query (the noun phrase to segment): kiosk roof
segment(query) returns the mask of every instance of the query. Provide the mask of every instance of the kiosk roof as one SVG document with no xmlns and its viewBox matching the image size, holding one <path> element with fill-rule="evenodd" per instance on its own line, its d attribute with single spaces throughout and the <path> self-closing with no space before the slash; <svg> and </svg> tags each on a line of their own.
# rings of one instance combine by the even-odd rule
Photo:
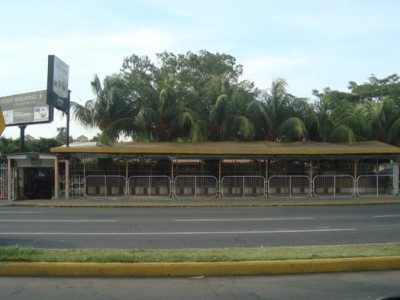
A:
<svg viewBox="0 0 400 300">
<path fill-rule="evenodd" d="M 262 141 L 252 142 L 238 142 L 229 141 L 225 142 L 199 142 L 195 143 L 183 142 L 127 142 L 119 143 L 109 146 L 101 146 L 96 144 L 96 142 L 72 143 L 68 147 L 64 146 L 51 148 L 51 153 L 83 155 L 88 154 L 132 155 L 135 156 L 141 155 L 170 156 L 197 156 L 195 157 L 207 156 L 313 156 L 325 155 L 332 156 L 344 155 L 349 156 L 383 156 L 381 155 L 400 157 L 400 148 L 395 146 L 376 141 L 345 143 L 300 142 L 294 142 L 290 143 Z"/>
</svg>

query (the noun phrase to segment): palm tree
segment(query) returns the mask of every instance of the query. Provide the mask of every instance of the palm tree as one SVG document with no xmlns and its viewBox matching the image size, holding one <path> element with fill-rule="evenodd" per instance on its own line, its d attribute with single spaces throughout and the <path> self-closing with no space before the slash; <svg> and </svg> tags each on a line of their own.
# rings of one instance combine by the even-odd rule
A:
<svg viewBox="0 0 400 300">
<path fill-rule="evenodd" d="M 265 139 L 273 141 L 287 141 L 302 140 L 308 137 L 308 132 L 303 120 L 304 120 L 306 115 L 310 115 L 310 109 L 305 99 L 297 98 L 287 92 L 287 82 L 283 79 L 278 79 L 273 81 L 269 93 L 267 91 L 264 95 L 265 118 L 264 122 L 264 126 L 266 134 Z"/>
<path fill-rule="evenodd" d="M 209 113 L 210 131 L 210 138 L 213 140 L 229 140 L 231 139 L 242 140 L 254 139 L 255 129 L 252 117 L 261 112 L 257 112 L 258 109 L 263 109 L 262 106 L 258 105 L 255 96 L 256 91 L 251 83 L 244 81 L 239 83 L 231 82 L 226 74 L 221 75 L 215 75 L 210 78 L 209 85 L 209 90 L 208 94 L 212 95 L 210 98 L 214 97 L 214 103 Z"/>
<path fill-rule="evenodd" d="M 188 107 L 188 100 L 180 90 L 182 84 L 175 75 L 171 73 L 167 68 L 162 68 L 161 73 L 162 77 L 157 87 L 158 94 L 158 98 L 150 98 L 143 102 L 135 119 L 135 123 L 142 133 L 147 133 L 149 140 L 167 141 L 181 139 L 194 142 L 204 139 L 205 124 L 198 116 L 195 112 Z"/>
<path fill-rule="evenodd" d="M 95 99 L 86 101 L 85 106 L 75 102 L 72 103 L 73 113 L 74 117 L 84 126 L 93 128 L 97 127 L 101 132 L 99 139 L 100 142 L 109 143 L 117 139 L 121 133 L 127 132 L 127 124 L 120 121 L 134 114 L 134 107 L 128 97 L 128 90 L 123 79 L 120 75 L 115 75 L 106 77 L 103 82 L 103 86 L 101 85 L 100 80 L 96 74 L 91 84 Z"/>
<path fill-rule="evenodd" d="M 349 82 L 349 88 L 353 96 L 358 99 L 359 104 L 357 108 L 359 113 L 362 117 L 364 122 L 367 126 L 365 133 L 366 138 L 378 140 L 395 145 L 400 145 L 400 100 L 399 96 L 400 90 L 400 78 L 397 74 L 393 74 L 385 78 L 379 79 L 373 75 L 369 78 L 368 82 L 359 85 L 354 82 Z"/>
<path fill-rule="evenodd" d="M 369 135 L 370 139 L 374 139 L 398 146 L 400 143 L 400 107 L 395 100 L 391 97 L 383 97 L 383 99 L 379 101 L 373 102 L 365 102 L 359 105 L 358 111 L 363 118 L 369 130 Z"/>
<path fill-rule="evenodd" d="M 345 101 L 342 102 L 332 101 L 329 88 L 325 90 L 322 94 L 317 91 L 313 91 L 313 94 L 319 98 L 314 104 L 313 107 L 315 115 L 316 127 L 317 127 L 318 137 L 313 137 L 322 142 L 345 142 L 350 143 L 355 141 L 355 135 L 350 125 L 358 124 L 356 119 L 352 118 L 356 113 L 351 104 Z"/>
</svg>

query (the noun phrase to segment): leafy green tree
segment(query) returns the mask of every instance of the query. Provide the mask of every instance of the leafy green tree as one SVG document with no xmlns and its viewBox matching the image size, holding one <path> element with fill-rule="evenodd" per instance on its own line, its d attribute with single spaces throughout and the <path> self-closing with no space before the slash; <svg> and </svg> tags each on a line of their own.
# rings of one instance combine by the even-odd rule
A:
<svg viewBox="0 0 400 300">
<path fill-rule="evenodd" d="M 224 78 L 225 83 L 232 85 L 237 84 L 238 79 L 241 75 L 243 70 L 242 66 L 236 64 L 236 59 L 230 55 L 218 53 L 213 53 L 203 50 L 197 53 L 189 52 L 185 54 L 174 55 L 174 54 L 165 52 L 157 55 L 163 67 L 168 69 L 170 73 L 174 74 L 179 84 L 180 89 L 179 94 L 185 103 L 185 107 L 190 107 L 192 111 L 196 113 L 197 119 L 200 120 L 202 134 L 206 139 L 208 134 L 204 131 L 209 120 L 210 111 L 215 104 L 216 100 L 221 94 L 221 87 L 217 82 L 220 78 Z"/>
<path fill-rule="evenodd" d="M 56 138 L 41 138 L 37 140 L 25 141 L 25 151 L 28 152 L 49 153 L 50 153 L 50 149 L 56 147 L 60 146 L 65 143 L 58 142 Z"/>
<path fill-rule="evenodd" d="M 67 133 L 66 132 L 66 128 L 64 127 L 60 127 L 58 128 L 57 129 L 57 134 L 55 138 L 56 141 L 61 144 L 61 145 L 66 143 L 66 137 Z M 69 136 L 69 141 L 70 143 L 73 142 L 73 137 L 71 136 Z"/>
<path fill-rule="evenodd" d="M 91 83 L 95 97 L 82 105 L 72 103 L 74 115 L 84 126 L 100 128 L 99 143 L 111 143 L 123 135 L 137 141 L 199 141 L 208 139 L 213 140 L 251 140 L 296 141 L 308 140 L 328 142 L 351 142 L 357 140 L 377 139 L 396 145 L 400 144 L 400 80 L 398 75 L 394 74 L 382 79 L 372 76 L 367 83 L 359 84 L 352 81 L 348 84 L 350 92 L 342 92 L 327 88 L 320 92 L 316 90 L 312 94 L 317 98 L 312 102 L 303 98 L 299 98 L 287 92 L 287 82 L 282 79 L 273 80 L 271 88 L 262 93 L 251 82 L 239 80 L 243 72 L 243 67 L 230 55 L 222 53 L 213 53 L 203 50 L 196 53 L 175 54 L 167 52 L 156 54 L 158 63 L 154 63 L 146 56 L 141 57 L 134 55 L 125 58 L 120 72 L 106 77 L 101 84 L 97 75 Z"/>
<path fill-rule="evenodd" d="M 0 139 L 0 154 L 4 155 L 5 154 L 10 154 L 19 152 L 19 141 L 15 139 L 2 137 Z"/>
<path fill-rule="evenodd" d="M 179 62 L 175 56 L 164 54 L 165 63 L 159 69 L 152 64 L 147 57 L 141 58 L 133 56 L 125 60 L 122 71 L 131 95 L 131 101 L 134 105 L 137 112 L 129 117 L 133 125 L 130 131 L 131 136 L 136 140 L 155 140 L 160 141 L 177 140 L 181 139 L 186 140 L 195 141 L 203 139 L 204 129 L 204 123 L 199 119 L 199 115 L 195 110 L 195 103 L 190 85 L 181 79 L 177 73 L 176 66 Z"/>
</svg>

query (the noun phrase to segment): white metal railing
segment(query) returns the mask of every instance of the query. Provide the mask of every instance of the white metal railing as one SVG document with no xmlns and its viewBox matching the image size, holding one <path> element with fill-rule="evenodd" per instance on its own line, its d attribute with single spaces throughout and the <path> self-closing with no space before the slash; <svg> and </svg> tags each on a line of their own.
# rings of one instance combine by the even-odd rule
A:
<svg viewBox="0 0 400 300">
<path fill-rule="evenodd" d="M 169 197 L 171 194 L 171 179 L 167 176 L 130 176 L 128 182 L 128 197 Z"/>
<path fill-rule="evenodd" d="M 313 196 L 317 197 L 366 196 L 372 196 L 393 195 L 393 175 L 364 175 L 358 176 L 356 181 L 351 175 L 317 175 L 312 179 L 305 175 L 274 175 L 267 180 L 262 176 L 224 176 L 219 183 L 215 176 L 178 175 L 173 181 L 167 176 L 131 176 L 128 180 L 123 176 L 91 175 L 85 177 L 81 176 L 70 176 L 70 196 L 75 197 L 83 196 L 92 197 L 169 197 L 173 196 L 180 197 L 215 197 L 219 196 L 228 197 L 287 197 L 292 198 Z M 5 187 L 0 180 L 0 188 Z M 0 178 L 4 179 L 4 173 Z"/>
<path fill-rule="evenodd" d="M 316 175 L 313 180 L 313 192 L 316 197 L 321 196 L 333 197 L 348 196 L 354 196 L 356 192 L 356 189 L 354 177 L 347 175 Z"/>
<path fill-rule="evenodd" d="M 175 178 L 174 185 L 174 192 L 177 197 L 216 197 L 218 194 L 218 179 L 213 176 L 200 176 L 180 175 Z"/>
<path fill-rule="evenodd" d="M 85 196 L 92 197 L 124 197 L 126 189 L 126 180 L 124 176 L 92 175 L 88 175 L 90 176 L 86 176 L 85 183 Z"/>
<path fill-rule="evenodd" d="M 312 187 L 311 180 L 308 176 L 298 175 L 285 176 L 281 175 L 274 175 L 269 178 L 268 183 L 268 197 L 309 197 L 312 192 Z"/>
<path fill-rule="evenodd" d="M 221 181 L 221 192 L 222 196 L 233 197 L 265 197 L 266 193 L 265 189 L 266 185 L 265 177 L 261 176 L 224 176 Z"/>
<path fill-rule="evenodd" d="M 357 179 L 357 186 L 356 190 L 358 196 L 376 196 L 389 195 L 393 195 L 393 175 L 360 175 Z"/>
</svg>

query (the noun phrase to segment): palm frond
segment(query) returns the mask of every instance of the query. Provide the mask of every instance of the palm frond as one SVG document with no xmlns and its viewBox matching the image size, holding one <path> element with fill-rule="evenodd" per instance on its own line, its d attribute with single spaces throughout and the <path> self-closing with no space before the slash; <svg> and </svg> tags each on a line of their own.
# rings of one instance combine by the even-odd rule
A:
<svg viewBox="0 0 400 300">
<path fill-rule="evenodd" d="M 333 130 L 329 136 L 329 141 L 332 142 L 336 142 L 340 143 L 340 142 L 344 143 L 348 143 L 350 144 L 355 141 L 355 137 L 352 129 L 346 125 L 340 125 L 333 129 Z"/>
<path fill-rule="evenodd" d="M 237 115 L 239 116 L 234 116 L 231 121 L 230 124 L 224 124 L 224 128 L 229 126 L 229 130 L 227 127 L 225 131 L 229 131 L 231 136 L 246 140 L 252 137 L 252 136 L 254 132 L 254 126 L 252 122 L 246 117 L 242 115 Z"/>
<path fill-rule="evenodd" d="M 302 140 L 307 137 L 308 133 L 308 132 L 304 123 L 300 118 L 296 117 L 291 117 L 283 122 L 279 127 L 278 130 L 278 139 L 284 141 L 298 141 Z"/>
<path fill-rule="evenodd" d="M 105 146 L 112 145 L 115 141 L 116 139 L 106 130 L 104 130 L 99 136 L 97 144 L 100 146 Z"/>
<path fill-rule="evenodd" d="M 93 105 L 93 100 L 88 100 L 85 104 L 85 106 L 81 105 L 80 104 L 75 102 L 71 102 L 71 106 L 73 115 L 73 117 L 77 120 L 85 127 L 89 128 L 93 128 L 97 126 L 95 122 L 93 112 L 94 114 Z"/>
<path fill-rule="evenodd" d="M 392 124 L 388 131 L 387 138 L 387 142 L 394 145 L 400 145 L 400 118 L 399 118 Z"/>
<path fill-rule="evenodd" d="M 91 84 L 92 90 L 95 95 L 99 95 L 101 93 L 102 89 L 101 83 L 99 78 L 97 74 L 95 74 L 93 80 L 92 79 Z"/>
</svg>

